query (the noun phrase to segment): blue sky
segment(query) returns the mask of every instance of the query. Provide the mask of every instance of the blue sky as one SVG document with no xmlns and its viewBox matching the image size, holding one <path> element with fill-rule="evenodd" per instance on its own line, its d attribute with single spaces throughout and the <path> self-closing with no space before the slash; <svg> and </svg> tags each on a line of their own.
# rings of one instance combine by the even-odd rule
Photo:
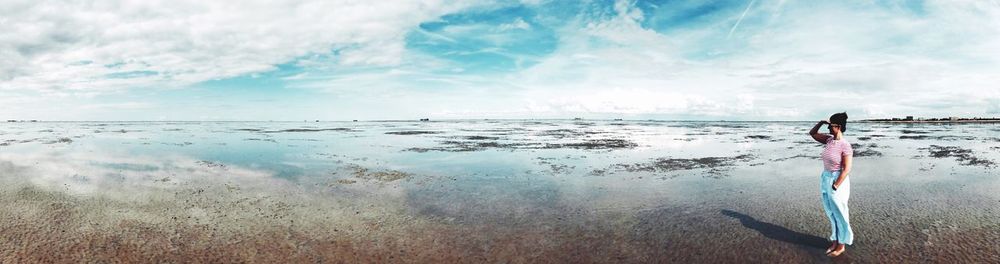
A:
<svg viewBox="0 0 1000 264">
<path fill-rule="evenodd" d="M 733 120 L 814 120 L 845 110 L 854 118 L 897 116 L 1000 116 L 1000 1 L 468 1 L 195 1 L 95 1 L 91 3 L 12 0 L 0 9 L 0 119 L 87 120 L 302 120 L 500 118 L 591 118 Z"/>
</svg>

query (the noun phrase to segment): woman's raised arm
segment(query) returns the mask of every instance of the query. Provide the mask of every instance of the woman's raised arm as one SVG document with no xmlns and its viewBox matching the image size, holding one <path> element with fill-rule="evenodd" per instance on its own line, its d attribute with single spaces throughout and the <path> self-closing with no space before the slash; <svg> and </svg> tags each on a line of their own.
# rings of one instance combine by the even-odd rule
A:
<svg viewBox="0 0 1000 264">
<path fill-rule="evenodd" d="M 831 135 L 819 133 L 818 132 L 822 125 L 826 124 L 830 123 L 829 122 L 825 120 L 820 120 L 809 132 L 810 136 L 815 140 L 818 142 L 823 143 L 824 143 L 824 145 Z"/>
</svg>

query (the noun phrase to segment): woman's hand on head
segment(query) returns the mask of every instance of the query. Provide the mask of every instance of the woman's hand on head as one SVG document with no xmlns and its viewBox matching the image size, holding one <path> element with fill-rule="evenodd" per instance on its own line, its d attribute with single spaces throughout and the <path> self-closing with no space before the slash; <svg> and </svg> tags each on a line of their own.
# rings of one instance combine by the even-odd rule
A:
<svg viewBox="0 0 1000 264">
<path fill-rule="evenodd" d="M 823 124 L 826 125 L 824 124 L 829 124 L 829 121 L 826 119 L 822 119 L 824 120 L 820 120 L 819 123 Z"/>
</svg>

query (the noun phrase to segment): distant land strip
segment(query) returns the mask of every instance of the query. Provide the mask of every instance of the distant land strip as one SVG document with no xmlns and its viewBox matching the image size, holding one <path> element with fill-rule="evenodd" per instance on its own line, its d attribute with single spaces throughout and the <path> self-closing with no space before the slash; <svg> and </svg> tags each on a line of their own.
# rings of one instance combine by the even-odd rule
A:
<svg viewBox="0 0 1000 264">
<path fill-rule="evenodd" d="M 1000 123 L 1000 118 L 993 117 L 983 118 L 978 117 L 972 118 L 946 117 L 948 118 L 913 118 L 911 115 L 904 118 L 892 118 L 870 119 L 859 120 L 862 122 L 868 122 L 891 123 Z"/>
</svg>

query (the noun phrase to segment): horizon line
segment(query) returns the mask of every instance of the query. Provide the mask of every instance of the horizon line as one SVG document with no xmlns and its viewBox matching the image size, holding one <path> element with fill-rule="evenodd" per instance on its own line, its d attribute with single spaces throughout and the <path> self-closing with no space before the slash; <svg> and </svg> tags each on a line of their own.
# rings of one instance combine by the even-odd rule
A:
<svg viewBox="0 0 1000 264">
<path fill-rule="evenodd" d="M 0 123 L 30 123 L 53 122 L 302 122 L 306 123 L 327 122 L 425 122 L 448 121 L 472 121 L 495 120 L 555 120 L 578 121 L 648 121 L 671 122 L 811 122 L 811 120 L 746 120 L 724 119 L 633 119 L 615 118 L 611 119 L 599 118 L 498 118 L 443 118 L 426 120 L 416 119 L 369 119 L 325 120 L 318 119 L 306 120 L 52 120 L 30 119 L 10 119 L 4 120 L 0 119 Z"/>
</svg>

